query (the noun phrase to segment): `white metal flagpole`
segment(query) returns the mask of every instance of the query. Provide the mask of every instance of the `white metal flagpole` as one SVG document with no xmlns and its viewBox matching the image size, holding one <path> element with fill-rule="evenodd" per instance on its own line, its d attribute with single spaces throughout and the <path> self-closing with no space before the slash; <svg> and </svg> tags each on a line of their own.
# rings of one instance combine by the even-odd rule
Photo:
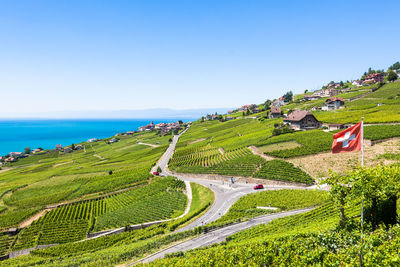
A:
<svg viewBox="0 0 400 267">
<path fill-rule="evenodd" d="M 364 119 L 362 116 L 361 121 L 361 167 L 364 167 Z"/>
<path fill-rule="evenodd" d="M 362 116 L 361 121 L 361 167 L 364 167 L 364 119 Z M 363 214 L 363 197 L 362 195 L 361 208 L 361 238 L 360 257 L 360 266 L 363 266 L 362 253 L 363 235 L 363 219 L 364 221 Z"/>
</svg>

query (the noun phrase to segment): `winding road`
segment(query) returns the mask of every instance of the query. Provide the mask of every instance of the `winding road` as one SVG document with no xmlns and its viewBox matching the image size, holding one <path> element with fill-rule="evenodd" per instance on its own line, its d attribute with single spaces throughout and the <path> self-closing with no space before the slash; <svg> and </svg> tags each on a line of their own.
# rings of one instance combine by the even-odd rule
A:
<svg viewBox="0 0 400 267">
<path fill-rule="evenodd" d="M 202 225 L 207 224 L 218 219 L 226 213 L 229 209 L 238 199 L 244 195 L 255 192 L 253 188 L 254 184 L 244 184 L 236 183 L 232 184 L 217 180 L 209 180 L 192 178 L 188 175 L 182 174 L 177 175 L 172 173 L 168 170 L 168 163 L 174 152 L 177 143 L 180 137 L 187 129 L 179 135 L 175 135 L 170 145 L 157 164 L 152 171 L 156 170 L 159 165 L 162 176 L 174 176 L 186 182 L 194 182 L 204 186 L 212 190 L 215 196 L 215 200 L 213 204 L 206 213 L 188 225 L 177 230 L 176 232 L 186 231 Z M 132 264 L 151 262 L 156 259 L 164 257 L 165 254 L 181 251 L 185 251 L 221 242 L 228 236 L 256 225 L 269 223 L 272 220 L 301 213 L 311 210 L 307 209 L 295 210 L 271 214 L 266 215 L 254 218 L 248 221 L 228 226 L 208 233 L 187 241 L 182 242 L 155 253 Z M 311 189 L 315 187 L 305 187 L 293 185 L 270 185 L 267 190 L 290 189 Z"/>
</svg>

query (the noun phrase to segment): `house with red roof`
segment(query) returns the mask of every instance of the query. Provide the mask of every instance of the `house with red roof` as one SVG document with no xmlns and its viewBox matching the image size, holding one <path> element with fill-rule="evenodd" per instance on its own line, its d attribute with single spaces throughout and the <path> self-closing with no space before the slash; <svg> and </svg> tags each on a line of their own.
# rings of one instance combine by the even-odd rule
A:
<svg viewBox="0 0 400 267">
<path fill-rule="evenodd" d="M 370 74 L 366 76 L 364 82 L 363 80 L 363 84 L 369 84 L 374 83 L 383 82 L 383 73 L 373 73 L 375 74 Z"/>
</svg>

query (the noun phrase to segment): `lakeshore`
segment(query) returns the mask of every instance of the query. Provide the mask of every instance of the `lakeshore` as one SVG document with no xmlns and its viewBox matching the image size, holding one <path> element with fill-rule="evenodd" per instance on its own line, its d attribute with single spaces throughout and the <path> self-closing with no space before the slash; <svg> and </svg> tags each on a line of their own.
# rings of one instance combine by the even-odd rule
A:
<svg viewBox="0 0 400 267">
<path fill-rule="evenodd" d="M 61 144 L 64 147 L 72 144 L 86 141 L 91 138 L 95 138 L 100 139 L 110 137 L 120 132 L 135 131 L 141 126 L 148 125 L 152 120 L 155 124 L 173 122 L 179 120 L 179 118 L 170 118 L 166 119 L 160 118 L 152 119 L 68 119 L 28 120 L 16 119 L 0 120 L 0 155 L 5 155 L 13 151 L 19 151 L 23 152 L 25 147 L 29 147 L 33 149 L 40 147 L 44 149 L 54 149 L 57 144 Z M 183 122 L 191 121 L 191 119 L 185 119 Z"/>
</svg>

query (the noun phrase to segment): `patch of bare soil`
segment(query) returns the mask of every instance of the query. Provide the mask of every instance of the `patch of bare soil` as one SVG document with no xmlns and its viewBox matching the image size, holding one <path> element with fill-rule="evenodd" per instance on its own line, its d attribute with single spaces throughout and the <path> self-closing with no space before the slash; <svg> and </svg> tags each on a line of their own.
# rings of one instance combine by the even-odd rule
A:
<svg viewBox="0 0 400 267">
<path fill-rule="evenodd" d="M 355 152 L 333 154 L 330 152 L 323 153 L 290 159 L 286 160 L 304 169 L 314 177 L 325 177 L 329 176 L 329 170 L 331 170 L 342 174 L 361 165 L 361 154 L 360 150 Z M 389 164 L 393 162 L 382 158 L 381 156 L 386 153 L 400 153 L 400 138 L 393 138 L 393 139 L 371 146 L 369 141 L 364 141 L 364 162 L 365 166 L 375 166 L 379 164 Z"/>
<path fill-rule="evenodd" d="M 271 152 L 279 150 L 291 149 L 300 147 L 302 146 L 298 143 L 294 141 L 290 141 L 286 142 L 283 142 L 275 144 L 272 144 L 256 148 L 262 152 Z"/>
<path fill-rule="evenodd" d="M 59 164 L 54 164 L 53 167 L 56 167 L 64 165 L 71 163 L 73 163 L 73 161 L 67 161 L 69 162 L 57 163 Z"/>
<path fill-rule="evenodd" d="M 106 159 L 105 158 L 99 155 L 95 154 L 93 154 L 93 156 L 98 158 L 102 160 Z"/>
<path fill-rule="evenodd" d="M 273 157 L 266 155 L 257 148 L 258 147 L 252 146 L 247 147 L 251 150 L 254 155 L 257 155 L 267 160 L 267 161 L 275 159 Z"/>
<path fill-rule="evenodd" d="M 32 222 L 35 221 L 41 217 L 45 215 L 46 212 L 52 210 L 50 209 L 44 209 L 46 210 L 42 210 L 37 213 L 24 221 L 19 224 L 18 228 L 23 228 L 28 226 L 31 225 Z"/>
<path fill-rule="evenodd" d="M 6 172 L 7 171 L 13 168 L 2 168 L 0 171 L 0 173 Z"/>
<path fill-rule="evenodd" d="M 188 144 L 192 144 L 200 142 L 206 140 L 206 138 L 201 138 L 199 139 L 198 139 L 194 141 L 189 142 Z"/>
<path fill-rule="evenodd" d="M 138 142 L 137 144 L 149 146 L 153 148 L 156 148 L 160 146 L 158 145 L 150 144 L 148 143 Z"/>
</svg>

